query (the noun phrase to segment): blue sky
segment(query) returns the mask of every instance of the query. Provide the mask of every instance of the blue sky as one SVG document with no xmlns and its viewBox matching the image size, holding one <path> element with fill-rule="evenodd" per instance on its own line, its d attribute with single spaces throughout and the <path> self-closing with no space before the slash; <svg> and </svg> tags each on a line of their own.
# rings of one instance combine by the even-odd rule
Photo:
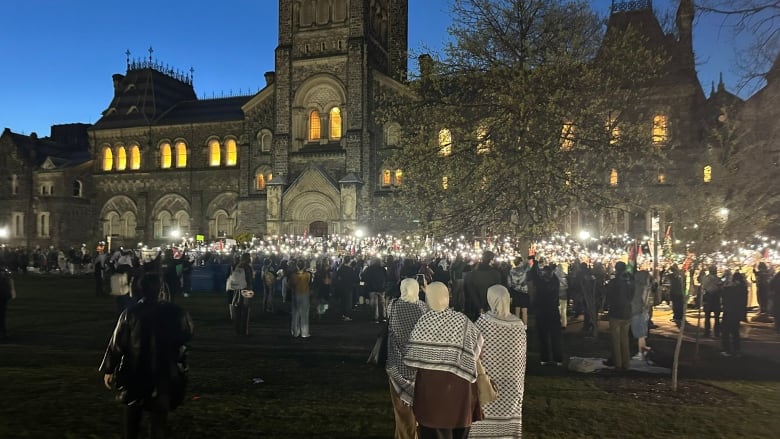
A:
<svg viewBox="0 0 780 439">
<path fill-rule="evenodd" d="M 3 56 L 3 67 L 0 71 L 0 129 L 7 127 L 18 133 L 48 135 L 51 124 L 82 122 L 95 123 L 113 98 L 111 74 L 125 72 L 125 51 L 130 50 L 133 57 L 148 57 L 148 47 L 153 47 L 156 60 L 182 71 L 194 68 L 194 86 L 199 97 L 258 90 L 264 84 L 263 73 L 273 69 L 274 51 L 277 44 L 278 4 L 276 0 L 135 0 L 131 2 L 112 0 L 1 0 L 0 52 Z M 698 18 L 695 24 L 694 43 L 697 54 L 699 76 L 706 94 L 721 71 L 728 90 L 735 92 L 740 75 L 734 68 L 735 41 L 729 28 L 717 17 Z M 450 0 L 410 0 L 409 49 L 416 53 L 424 46 L 438 51 L 446 40 Z M 657 15 L 676 10 L 677 0 L 653 0 Z M 595 0 L 590 3 L 598 13 L 607 15 L 611 0 Z M 743 97 L 749 96 L 754 90 L 743 90 L 738 93 Z"/>
</svg>

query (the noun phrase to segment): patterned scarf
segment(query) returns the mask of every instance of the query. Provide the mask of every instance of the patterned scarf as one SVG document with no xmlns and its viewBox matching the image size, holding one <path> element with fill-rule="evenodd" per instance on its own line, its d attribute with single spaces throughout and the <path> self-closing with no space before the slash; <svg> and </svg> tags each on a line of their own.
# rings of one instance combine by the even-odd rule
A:
<svg viewBox="0 0 780 439">
<path fill-rule="evenodd" d="M 386 371 L 393 386 L 402 401 L 409 405 L 413 403 L 415 370 L 403 364 L 403 354 L 410 335 L 420 317 L 428 311 L 427 305 L 421 301 L 410 302 L 399 299 L 393 299 L 388 306 L 388 355 L 386 367 Z M 412 282 L 417 286 L 417 281 L 412 278 Z"/>
<path fill-rule="evenodd" d="M 491 313 L 481 315 L 475 324 L 485 339 L 485 346 L 482 352 L 481 359 L 487 373 L 498 387 L 498 399 L 483 406 L 484 420 L 473 423 L 469 434 L 469 438 L 522 437 L 522 407 L 527 354 L 527 344 L 526 325 L 514 316 L 500 318 Z"/>
<path fill-rule="evenodd" d="M 420 318 L 411 333 L 404 359 L 406 365 L 414 368 L 445 371 L 450 372 L 471 383 L 476 382 L 476 359 L 479 355 L 483 342 L 482 336 L 474 324 L 463 314 L 448 308 L 442 311 L 429 311 Z"/>
</svg>

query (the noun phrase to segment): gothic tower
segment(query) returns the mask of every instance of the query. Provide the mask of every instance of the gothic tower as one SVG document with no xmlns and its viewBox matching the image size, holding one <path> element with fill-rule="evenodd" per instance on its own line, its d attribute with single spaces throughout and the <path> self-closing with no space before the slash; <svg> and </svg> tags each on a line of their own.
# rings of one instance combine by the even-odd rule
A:
<svg viewBox="0 0 780 439">
<path fill-rule="evenodd" d="M 371 191 L 364 184 L 372 178 L 371 165 L 375 152 L 371 143 L 373 122 L 372 91 L 373 77 L 378 74 L 400 81 L 405 79 L 408 31 L 408 0 L 279 0 L 279 42 L 275 55 L 275 124 L 272 156 L 274 176 L 268 195 L 268 227 L 270 233 L 303 233 L 312 222 L 328 223 L 328 233 L 343 232 L 355 228 L 364 216 L 372 201 Z"/>
</svg>

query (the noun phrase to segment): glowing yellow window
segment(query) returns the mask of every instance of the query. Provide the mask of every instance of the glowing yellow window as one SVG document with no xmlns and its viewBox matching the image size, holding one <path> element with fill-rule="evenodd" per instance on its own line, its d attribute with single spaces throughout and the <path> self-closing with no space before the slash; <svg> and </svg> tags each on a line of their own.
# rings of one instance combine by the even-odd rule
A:
<svg viewBox="0 0 780 439">
<path fill-rule="evenodd" d="M 448 177 L 449 176 L 446 176 L 442 177 L 442 188 L 443 190 L 447 190 L 449 186 Z"/>
<path fill-rule="evenodd" d="M 171 154 L 171 146 L 168 142 L 161 144 L 160 149 L 160 168 L 165 169 L 171 168 L 172 159 Z"/>
<path fill-rule="evenodd" d="M 381 184 L 383 186 L 390 186 L 392 182 L 392 174 L 390 170 L 386 169 L 382 171 Z"/>
<path fill-rule="evenodd" d="M 329 119 L 330 127 L 330 139 L 340 139 L 342 135 L 342 121 L 340 109 L 339 107 L 335 107 L 330 110 L 330 121 Z"/>
<path fill-rule="evenodd" d="M 666 182 L 666 177 L 665 173 L 663 169 L 659 169 L 657 179 L 658 184 L 665 184 Z"/>
<path fill-rule="evenodd" d="M 266 184 L 265 176 L 261 172 L 256 175 L 256 190 L 260 191 L 265 190 Z"/>
<path fill-rule="evenodd" d="M 235 139 L 229 139 L 225 141 L 226 155 L 226 166 L 235 166 L 237 163 L 237 145 Z"/>
<path fill-rule="evenodd" d="M 704 183 L 710 183 L 712 179 L 712 168 L 710 165 L 706 165 L 703 169 L 703 179 Z"/>
<path fill-rule="evenodd" d="M 607 122 L 607 129 L 610 133 L 610 137 L 609 144 L 613 145 L 619 142 L 620 136 L 620 128 L 617 123 L 617 117 L 611 115 Z"/>
<path fill-rule="evenodd" d="M 653 143 L 660 143 L 668 141 L 668 120 L 666 115 L 662 114 L 656 114 L 653 118 L 652 139 Z"/>
<path fill-rule="evenodd" d="M 395 172 L 395 184 L 396 186 L 400 186 L 402 184 L 403 180 L 403 171 L 400 169 L 396 169 Z"/>
<path fill-rule="evenodd" d="M 477 131 L 476 135 L 477 141 L 477 153 L 482 154 L 490 152 L 492 145 L 492 140 L 489 139 L 489 134 L 486 127 L 480 126 Z"/>
<path fill-rule="evenodd" d="M 117 148 L 117 158 L 116 169 L 121 171 L 126 169 L 127 161 L 127 157 L 125 147 L 121 146 Z"/>
<path fill-rule="evenodd" d="M 309 141 L 319 141 L 321 137 L 321 125 L 320 116 L 317 110 L 312 110 L 309 115 Z"/>
<path fill-rule="evenodd" d="M 574 125 L 572 121 L 568 120 L 563 123 L 561 134 L 561 148 L 564 150 L 571 150 L 574 146 Z"/>
<path fill-rule="evenodd" d="M 185 143 L 180 141 L 175 144 L 176 162 L 176 168 L 185 168 L 187 165 L 187 161 L 188 157 L 187 152 L 187 147 Z"/>
<path fill-rule="evenodd" d="M 111 171 L 113 167 L 113 155 L 112 151 L 110 147 L 104 147 L 103 152 L 103 160 L 102 167 L 103 171 Z"/>
<path fill-rule="evenodd" d="M 130 170 L 136 170 L 140 169 L 141 160 L 139 147 L 137 145 L 133 145 L 130 149 Z"/>
<path fill-rule="evenodd" d="M 209 143 L 209 166 L 219 166 L 221 162 L 221 156 L 220 145 L 217 140 L 211 140 Z"/>
<path fill-rule="evenodd" d="M 443 156 L 447 156 L 451 155 L 452 151 L 452 135 L 449 129 L 444 128 L 439 131 L 438 136 L 439 155 Z"/>
<path fill-rule="evenodd" d="M 618 178 L 618 173 L 616 169 L 612 168 L 610 175 L 609 184 L 612 186 L 617 186 L 619 181 Z"/>
</svg>

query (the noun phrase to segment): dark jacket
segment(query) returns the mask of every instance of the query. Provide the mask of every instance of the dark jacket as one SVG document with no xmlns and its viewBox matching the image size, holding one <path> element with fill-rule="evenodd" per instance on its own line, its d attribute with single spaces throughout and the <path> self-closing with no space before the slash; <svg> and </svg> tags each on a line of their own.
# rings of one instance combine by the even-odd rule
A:
<svg viewBox="0 0 780 439">
<path fill-rule="evenodd" d="M 466 306 L 467 308 L 477 312 L 480 310 L 488 311 L 489 307 L 486 294 L 489 287 L 497 284 L 501 284 L 501 275 L 499 271 L 491 266 L 481 262 L 476 269 L 472 271 L 464 282 Z"/>
<path fill-rule="evenodd" d="M 365 284 L 365 292 L 384 292 L 386 287 L 387 275 L 385 268 L 378 264 L 370 264 L 363 272 L 361 276 L 362 280 Z"/>
<path fill-rule="evenodd" d="M 334 289 L 338 292 L 345 292 L 352 291 L 358 283 L 358 280 L 353 269 L 347 264 L 341 264 L 341 265 L 336 272 L 333 284 Z"/>
<path fill-rule="evenodd" d="M 748 289 L 746 283 L 737 282 L 726 286 L 721 290 L 721 294 L 723 307 L 723 319 L 724 323 L 730 323 L 737 324 L 741 321 L 747 321 Z"/>
<path fill-rule="evenodd" d="M 556 328 L 561 326 L 559 306 L 559 291 L 560 285 L 558 277 L 551 273 L 545 277 L 540 270 L 534 270 L 537 272 L 531 277 L 534 287 L 534 297 L 532 301 L 531 306 L 535 314 L 537 326 L 543 326 L 549 328 Z"/>
<path fill-rule="evenodd" d="M 186 344 L 191 340 L 193 328 L 190 316 L 178 306 L 167 302 L 145 302 L 144 299 L 121 313 L 99 370 L 105 374 L 115 374 L 115 380 L 122 402 L 129 404 L 136 402 L 146 404 L 154 403 L 156 407 L 166 410 L 173 410 L 183 401 L 186 382 Z"/>
<path fill-rule="evenodd" d="M 625 320 L 631 319 L 632 315 L 631 303 L 634 291 L 633 280 L 630 273 L 624 272 L 616 273 L 616 277 L 610 280 L 607 285 L 606 294 L 607 303 L 609 308 L 609 318 Z"/>
</svg>

